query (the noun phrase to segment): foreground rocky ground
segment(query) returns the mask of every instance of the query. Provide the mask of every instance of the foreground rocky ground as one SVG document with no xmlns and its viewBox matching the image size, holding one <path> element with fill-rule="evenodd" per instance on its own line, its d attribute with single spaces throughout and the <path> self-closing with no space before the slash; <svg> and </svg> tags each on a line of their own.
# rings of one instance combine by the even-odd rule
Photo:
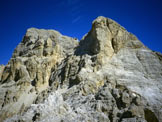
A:
<svg viewBox="0 0 162 122">
<path fill-rule="evenodd" d="M 93 21 L 92 28 L 82 39 L 79 43 L 77 39 L 61 35 L 60 33 L 54 30 L 47 30 L 31 28 L 27 30 L 27 32 L 22 41 L 15 50 L 12 57 L 6 66 L 0 65 L 0 121 L 9 122 L 81 122 L 162 122 L 162 54 L 157 52 L 152 51 L 146 47 L 134 36 L 113 20 L 103 17 L 99 17 Z"/>
</svg>

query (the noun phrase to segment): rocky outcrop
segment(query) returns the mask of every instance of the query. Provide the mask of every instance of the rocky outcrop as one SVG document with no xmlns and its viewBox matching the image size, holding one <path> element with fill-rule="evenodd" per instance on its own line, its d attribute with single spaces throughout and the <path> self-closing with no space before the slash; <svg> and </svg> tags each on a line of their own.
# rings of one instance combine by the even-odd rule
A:
<svg viewBox="0 0 162 122">
<path fill-rule="evenodd" d="M 61 35 L 59 32 L 51 30 L 40 30 L 33 28 L 27 30 L 27 32 L 22 41 L 15 50 L 11 59 L 7 65 L 5 67 L 1 77 L 1 90 L 0 90 L 2 98 L 0 102 L 1 104 L 0 120 L 2 121 L 4 118 L 9 117 L 13 115 L 18 113 L 22 113 L 25 109 L 31 105 L 37 97 L 39 93 L 49 88 L 49 81 L 52 69 L 56 67 L 67 55 L 69 55 L 74 52 L 73 49 L 78 45 L 78 41 L 72 38 L 65 36 Z"/>
<path fill-rule="evenodd" d="M 1 81 L 2 74 L 5 66 L 4 65 L 0 65 L 0 79 Z"/>
<path fill-rule="evenodd" d="M 19 121 L 26 122 L 40 121 L 71 122 L 75 121 L 94 122 L 137 122 L 158 122 L 162 121 L 161 114 L 162 116 L 162 54 L 152 51 L 146 47 L 133 35 L 113 20 L 103 17 L 98 17 L 92 24 L 92 29 L 84 36 L 80 42 L 76 39 L 61 35 L 58 31 L 50 30 L 36 29 L 34 28 L 28 29 L 27 32 L 22 41 L 15 50 L 11 59 L 7 65 L 0 67 L 0 107 L 0 121 L 11 122 Z"/>
</svg>

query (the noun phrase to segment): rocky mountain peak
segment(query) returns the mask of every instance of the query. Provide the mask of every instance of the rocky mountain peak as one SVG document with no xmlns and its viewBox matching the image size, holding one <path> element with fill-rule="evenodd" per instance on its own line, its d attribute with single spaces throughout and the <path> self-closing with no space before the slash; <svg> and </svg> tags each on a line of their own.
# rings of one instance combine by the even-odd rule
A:
<svg viewBox="0 0 162 122">
<path fill-rule="evenodd" d="M 62 35 L 62 34 L 54 30 L 48 30 L 32 28 L 28 29 L 23 39 L 16 48 L 11 59 L 6 66 L 0 65 L 0 121 L 11 122 L 30 122 L 39 121 L 72 122 L 76 121 L 81 122 L 99 122 L 97 121 L 106 122 L 158 122 L 162 121 L 162 58 L 162 54 L 152 51 L 144 46 L 138 38 L 129 32 L 116 22 L 114 20 L 100 16 L 93 21 L 91 30 L 79 41 L 77 39 Z"/>
<path fill-rule="evenodd" d="M 111 19 L 103 17 L 104 16 L 100 16 L 94 20 L 92 24 L 92 28 L 88 34 L 84 36 L 82 40 L 80 42 L 80 46 L 77 50 L 76 52 L 79 54 L 85 54 L 87 53 L 91 55 L 97 55 L 98 58 L 100 63 L 103 64 L 106 62 L 108 62 L 108 60 L 122 48 L 139 48 L 143 47 L 143 44 L 132 34 L 128 32 L 120 25 L 116 22 Z M 106 58 L 105 59 L 105 61 L 104 61 L 102 57 Z M 105 62 L 102 62 L 103 61 Z"/>
<path fill-rule="evenodd" d="M 78 41 L 75 39 L 70 37 L 64 36 L 57 31 L 53 30 L 47 30 L 41 29 L 32 28 L 28 29 L 22 41 L 15 50 L 13 56 L 13 57 L 22 56 L 30 57 L 34 55 L 38 56 L 36 57 L 48 56 L 52 55 L 57 52 L 62 53 L 65 55 L 69 53 L 72 53 L 74 48 L 78 45 Z"/>
</svg>

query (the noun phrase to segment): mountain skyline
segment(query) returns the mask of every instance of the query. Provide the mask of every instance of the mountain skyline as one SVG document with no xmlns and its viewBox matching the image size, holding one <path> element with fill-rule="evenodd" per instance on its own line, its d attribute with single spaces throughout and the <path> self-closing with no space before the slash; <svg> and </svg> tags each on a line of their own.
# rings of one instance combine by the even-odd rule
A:
<svg viewBox="0 0 162 122">
<path fill-rule="evenodd" d="M 161 40 L 162 26 L 162 16 L 161 14 L 162 10 L 161 5 L 162 5 L 160 0 L 131 0 L 133 1 L 127 0 L 123 1 L 119 0 L 112 1 L 102 0 L 99 1 L 95 0 L 93 2 L 89 0 L 84 1 L 78 0 L 47 0 L 45 1 L 41 0 L 37 1 L 27 0 L 0 0 L 0 43 L 1 41 L 0 49 L 1 53 L 0 58 L 0 64 L 7 64 L 7 63 L 11 57 L 13 52 L 16 47 L 21 41 L 27 29 L 33 27 L 37 28 L 52 29 L 56 30 L 60 32 L 65 35 L 78 38 L 80 40 L 85 34 L 87 32 L 91 29 L 91 24 L 93 20 L 99 16 L 105 16 L 110 18 L 116 21 L 123 26 L 130 32 L 134 34 L 148 47 L 153 50 L 157 51 L 162 52 L 161 44 L 162 44 Z"/>
</svg>

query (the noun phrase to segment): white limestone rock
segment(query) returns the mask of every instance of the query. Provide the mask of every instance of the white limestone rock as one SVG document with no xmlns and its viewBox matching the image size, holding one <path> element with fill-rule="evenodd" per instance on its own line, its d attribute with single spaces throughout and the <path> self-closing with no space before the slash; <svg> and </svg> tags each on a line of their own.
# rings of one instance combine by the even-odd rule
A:
<svg viewBox="0 0 162 122">
<path fill-rule="evenodd" d="M 116 22 L 108 18 L 107 18 L 101 16 L 93 21 L 91 30 L 82 38 L 80 42 L 73 38 L 61 35 L 59 32 L 52 30 L 37 29 L 33 28 L 28 29 L 26 34 L 23 40 L 15 50 L 11 59 L 7 65 L 3 68 L 0 71 L 0 121 L 11 122 L 19 121 L 26 122 L 31 122 L 35 121 L 44 122 L 49 122 L 53 121 L 58 122 L 96 122 L 100 121 L 105 122 L 137 122 L 158 122 L 162 121 L 162 54 L 157 52 L 152 51 L 146 47 L 134 35 L 130 33 Z"/>
</svg>

